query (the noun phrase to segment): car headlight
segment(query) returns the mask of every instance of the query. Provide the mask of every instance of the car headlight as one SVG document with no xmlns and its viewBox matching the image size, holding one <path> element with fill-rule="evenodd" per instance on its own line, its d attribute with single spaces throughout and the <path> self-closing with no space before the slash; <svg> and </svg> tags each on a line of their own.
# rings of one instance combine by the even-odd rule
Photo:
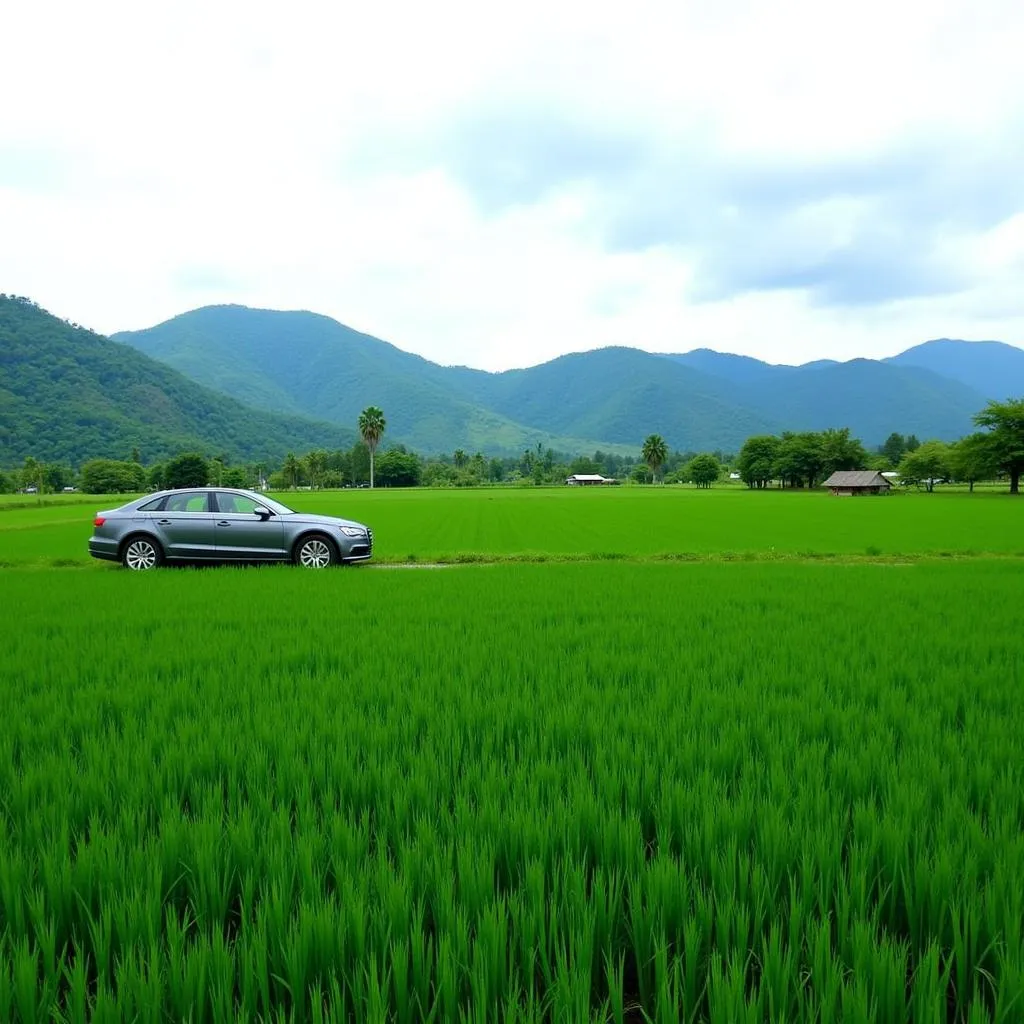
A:
<svg viewBox="0 0 1024 1024">
<path fill-rule="evenodd" d="M 364 529 L 358 527 L 348 526 L 342 526 L 340 529 L 343 534 L 350 537 L 361 537 L 365 536 L 366 532 Z"/>
</svg>

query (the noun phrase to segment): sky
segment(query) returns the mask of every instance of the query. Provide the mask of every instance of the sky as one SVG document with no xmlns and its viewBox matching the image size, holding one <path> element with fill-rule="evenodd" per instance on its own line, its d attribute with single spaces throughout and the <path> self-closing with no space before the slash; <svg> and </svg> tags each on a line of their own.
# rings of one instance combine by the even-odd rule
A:
<svg viewBox="0 0 1024 1024">
<path fill-rule="evenodd" d="M 706 346 L 778 362 L 887 356 L 936 336 L 1024 342 L 1024 4 L 1014 0 L 865 0 L 855 5 L 806 0 L 653 0 L 394 3 L 58 2 L 36 0 L 4 10 L 0 88 L 0 292 L 27 296 L 58 315 L 103 332 L 144 328 L 198 306 L 219 303 L 317 311 L 441 363 L 503 370 L 610 344 L 674 353 Z"/>
</svg>

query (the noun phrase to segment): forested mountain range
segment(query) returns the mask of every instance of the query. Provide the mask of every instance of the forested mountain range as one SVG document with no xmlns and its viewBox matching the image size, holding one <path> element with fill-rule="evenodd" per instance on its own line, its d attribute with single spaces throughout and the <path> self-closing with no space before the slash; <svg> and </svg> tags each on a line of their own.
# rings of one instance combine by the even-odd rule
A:
<svg viewBox="0 0 1024 1024">
<path fill-rule="evenodd" d="M 997 342 L 932 341 L 885 360 L 816 361 L 800 366 L 781 366 L 701 348 L 679 355 L 651 354 L 635 348 L 615 347 L 568 355 L 537 366 L 500 373 L 441 366 L 315 313 L 262 310 L 238 306 L 209 306 L 186 313 L 145 331 L 123 332 L 113 337 L 170 365 L 200 383 L 262 408 L 352 425 L 365 405 L 381 405 L 388 419 L 387 438 L 428 454 L 460 448 L 501 454 L 542 443 L 567 452 L 584 452 L 599 446 L 636 448 L 646 433 L 658 432 L 678 450 L 737 449 L 752 433 L 847 426 L 868 445 L 879 444 L 893 430 L 950 440 L 972 430 L 971 416 L 989 399 L 1024 394 L 1024 350 Z"/>
<path fill-rule="evenodd" d="M 242 459 L 282 458 L 288 450 L 304 451 L 314 447 L 344 447 L 356 440 L 353 427 L 314 421 L 302 417 L 249 408 L 233 398 L 195 383 L 179 372 L 131 348 L 57 318 L 24 299 L 0 295 L 0 466 L 12 466 L 30 455 L 42 461 L 78 463 L 92 457 L 126 458 L 135 447 L 147 462 L 190 449 Z"/>
</svg>

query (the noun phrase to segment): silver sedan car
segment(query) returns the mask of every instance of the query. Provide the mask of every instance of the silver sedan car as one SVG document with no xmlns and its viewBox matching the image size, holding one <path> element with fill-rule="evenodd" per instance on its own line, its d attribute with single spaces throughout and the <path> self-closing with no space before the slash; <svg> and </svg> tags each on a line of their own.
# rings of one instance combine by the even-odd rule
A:
<svg viewBox="0 0 1024 1024">
<path fill-rule="evenodd" d="M 298 512 L 264 495 L 245 490 L 208 487 L 157 492 L 96 515 L 88 552 L 95 558 L 121 562 L 127 569 L 147 571 L 165 562 L 291 561 L 308 568 L 324 568 L 333 564 L 365 561 L 372 557 L 373 533 L 366 525 L 345 519 Z"/>
</svg>

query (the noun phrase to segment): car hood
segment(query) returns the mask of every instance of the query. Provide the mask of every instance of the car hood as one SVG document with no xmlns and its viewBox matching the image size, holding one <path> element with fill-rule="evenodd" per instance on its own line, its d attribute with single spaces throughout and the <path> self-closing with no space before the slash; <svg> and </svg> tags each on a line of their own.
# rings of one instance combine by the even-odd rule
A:
<svg viewBox="0 0 1024 1024">
<path fill-rule="evenodd" d="M 277 517 L 283 522 L 325 526 L 338 528 L 344 526 L 356 527 L 364 530 L 368 530 L 365 524 L 347 519 L 316 514 L 296 512 Z"/>
</svg>

